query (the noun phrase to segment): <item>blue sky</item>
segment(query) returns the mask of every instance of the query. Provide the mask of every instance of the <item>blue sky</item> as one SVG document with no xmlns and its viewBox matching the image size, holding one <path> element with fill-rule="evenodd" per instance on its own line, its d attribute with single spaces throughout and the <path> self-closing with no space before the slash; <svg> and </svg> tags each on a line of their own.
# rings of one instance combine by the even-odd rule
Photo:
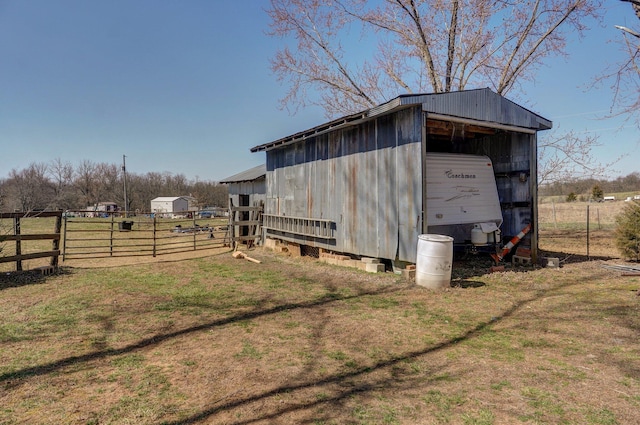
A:
<svg viewBox="0 0 640 425">
<path fill-rule="evenodd" d="M 266 36 L 268 0 L 221 1 L 83 0 L 0 0 L 0 178 L 6 177 L 12 168 L 20 170 L 33 162 L 48 162 L 58 157 L 75 165 L 83 160 L 120 164 L 126 154 L 127 170 L 140 175 L 151 171 L 185 175 L 188 179 L 219 180 L 264 162 L 264 153 L 250 154 L 250 148 L 326 122 L 323 110 L 308 107 L 294 115 L 278 109 L 278 100 L 285 92 L 269 69 L 269 60 L 282 41 Z M 614 24 L 638 27 L 629 5 L 618 1 L 608 1 L 604 28 L 595 27 L 584 40 L 570 43 L 568 59 L 561 58 L 544 67 L 517 102 L 550 120 L 560 129 L 599 135 L 602 146 L 593 152 L 605 162 L 627 154 L 611 171 L 611 178 L 640 170 L 637 163 L 639 130 L 619 119 L 596 119 L 609 111 L 610 97 L 608 89 L 585 91 L 585 87 L 604 66 L 621 58 L 621 52 L 607 41 L 621 36 Z"/>
</svg>

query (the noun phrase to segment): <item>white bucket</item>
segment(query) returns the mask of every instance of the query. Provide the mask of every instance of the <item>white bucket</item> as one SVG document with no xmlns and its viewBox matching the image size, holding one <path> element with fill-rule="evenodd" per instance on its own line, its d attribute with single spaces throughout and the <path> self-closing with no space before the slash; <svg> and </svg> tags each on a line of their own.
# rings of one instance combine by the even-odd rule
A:
<svg viewBox="0 0 640 425">
<path fill-rule="evenodd" d="M 418 236 L 416 273 L 416 284 L 432 289 L 446 288 L 450 286 L 451 278 L 453 254 L 453 238 L 449 236 L 432 234 L 424 234 Z"/>
</svg>

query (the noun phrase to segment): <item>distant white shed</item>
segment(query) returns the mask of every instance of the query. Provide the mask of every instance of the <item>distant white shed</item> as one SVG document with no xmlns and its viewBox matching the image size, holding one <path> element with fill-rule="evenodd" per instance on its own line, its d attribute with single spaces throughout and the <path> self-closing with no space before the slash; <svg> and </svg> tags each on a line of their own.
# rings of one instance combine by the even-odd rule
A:
<svg viewBox="0 0 640 425">
<path fill-rule="evenodd" d="M 159 197 L 152 199 L 150 207 L 152 213 L 169 217 L 185 216 L 189 211 L 193 211 L 196 209 L 195 205 L 195 198 L 184 196 L 179 197 Z"/>
</svg>

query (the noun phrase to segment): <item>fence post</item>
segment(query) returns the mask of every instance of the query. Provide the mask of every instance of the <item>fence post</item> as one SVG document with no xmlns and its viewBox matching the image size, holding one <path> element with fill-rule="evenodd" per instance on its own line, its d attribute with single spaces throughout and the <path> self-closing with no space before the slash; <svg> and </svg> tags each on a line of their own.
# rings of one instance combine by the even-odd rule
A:
<svg viewBox="0 0 640 425">
<path fill-rule="evenodd" d="M 110 256 L 113 256 L 113 247 L 114 229 L 114 219 L 115 215 L 113 214 L 111 214 L 111 220 L 110 239 Z"/>
<path fill-rule="evenodd" d="M 590 232 L 589 225 L 590 221 L 589 204 L 587 204 L 587 224 L 586 228 L 587 232 L 587 242 L 586 246 L 587 250 L 587 256 L 589 262 L 590 260 L 589 242 Z"/>
<path fill-rule="evenodd" d="M 196 212 L 193 212 L 192 214 L 193 222 L 192 226 L 193 232 L 193 249 L 194 251 L 197 250 L 196 245 L 196 233 L 197 235 L 196 228 Z"/>
<path fill-rule="evenodd" d="M 59 251 L 60 247 L 60 239 L 62 220 L 61 215 L 62 217 L 62 211 L 58 216 L 56 216 L 55 222 L 54 233 L 58 234 L 58 239 L 53 239 L 52 247 L 54 251 Z M 51 259 L 50 265 L 54 267 L 58 267 L 58 255 L 54 255 Z"/>
<path fill-rule="evenodd" d="M 18 259 L 16 262 L 16 271 L 22 271 L 22 261 L 20 257 L 22 255 L 21 250 L 21 240 L 19 235 L 21 234 L 20 223 L 20 217 L 16 216 L 14 219 L 14 234 L 16 237 L 16 242 L 15 247 L 16 255 Z"/>
<path fill-rule="evenodd" d="M 156 255 L 156 238 L 157 228 L 157 224 L 156 220 L 157 220 L 156 214 L 154 214 L 153 217 L 153 248 L 152 252 L 154 253 L 152 255 L 155 259 Z"/>
<path fill-rule="evenodd" d="M 64 214 L 64 230 L 63 245 L 62 254 L 63 262 L 65 261 L 66 257 L 66 252 L 67 232 L 67 214 Z"/>
</svg>

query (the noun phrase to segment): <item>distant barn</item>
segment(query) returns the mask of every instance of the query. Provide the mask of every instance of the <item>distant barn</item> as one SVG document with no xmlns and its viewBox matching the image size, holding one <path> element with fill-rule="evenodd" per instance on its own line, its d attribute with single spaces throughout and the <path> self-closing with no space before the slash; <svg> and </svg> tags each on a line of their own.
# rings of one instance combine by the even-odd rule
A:
<svg viewBox="0 0 640 425">
<path fill-rule="evenodd" d="M 184 217 L 197 209 L 196 204 L 196 199 L 189 196 L 177 196 L 173 197 L 158 197 L 151 200 L 150 204 L 151 212 L 159 216 L 171 218 Z"/>
<path fill-rule="evenodd" d="M 234 244 L 238 242 L 249 244 L 256 244 L 260 242 L 261 238 L 261 226 L 266 190 L 266 166 L 263 164 L 229 177 L 219 182 L 228 185 L 229 198 L 230 224 L 231 234 Z"/>
<path fill-rule="evenodd" d="M 258 206 L 264 203 L 266 191 L 266 187 L 265 183 L 266 177 L 266 166 L 262 164 L 221 180 L 220 183 L 228 185 L 229 197 L 229 202 L 230 206 Z"/>
<path fill-rule="evenodd" d="M 453 234 L 456 246 L 464 246 L 470 242 L 473 223 L 441 225 L 442 213 L 429 215 L 429 204 L 435 202 L 429 193 L 427 156 L 432 153 L 463 154 L 488 157 L 493 168 L 502 218 L 500 225 L 502 240 L 508 241 L 531 223 L 534 229 L 521 242 L 531 248 L 534 262 L 537 256 L 537 131 L 551 129 L 552 122 L 487 89 L 465 91 L 437 94 L 404 95 L 366 111 L 343 117 L 307 130 L 252 148 L 252 152 L 266 151 L 266 193 L 264 217 L 265 236 L 306 246 L 320 248 L 342 253 L 415 263 L 418 235 L 428 233 Z M 464 161 L 447 170 L 452 176 L 466 176 Z"/>
<path fill-rule="evenodd" d="M 114 202 L 99 202 L 95 204 L 87 207 L 86 209 L 88 212 L 86 213 L 87 217 L 96 217 L 109 216 L 109 214 L 114 213 L 119 211 L 118 205 Z"/>
</svg>

